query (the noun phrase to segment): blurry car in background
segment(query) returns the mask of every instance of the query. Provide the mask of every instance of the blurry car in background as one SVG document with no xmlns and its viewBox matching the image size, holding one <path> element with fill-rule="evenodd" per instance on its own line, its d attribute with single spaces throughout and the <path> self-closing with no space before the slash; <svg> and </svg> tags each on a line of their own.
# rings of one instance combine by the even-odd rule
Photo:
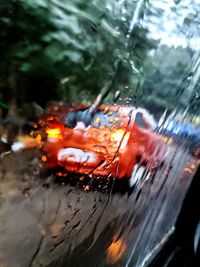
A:
<svg viewBox="0 0 200 267">
<path fill-rule="evenodd" d="M 180 144 L 184 144 L 188 149 L 189 151 L 193 156 L 200 157 L 200 129 L 191 124 L 187 124 L 170 119 L 165 122 L 164 125 L 160 128 L 159 132 L 163 134 L 173 138 L 176 142 Z"/>
<path fill-rule="evenodd" d="M 162 141 L 159 134 L 154 131 L 157 125 L 153 117 L 147 110 L 141 108 L 101 105 L 92 117 L 90 124 L 86 127 L 82 127 L 80 119 L 82 120 L 88 108 L 83 106 L 79 107 L 67 108 L 64 110 L 49 111 L 40 122 L 46 133 L 46 141 L 44 142 L 43 149 L 47 166 L 51 168 L 58 166 L 64 167 L 66 171 L 96 176 L 116 177 L 120 179 L 125 177 L 129 178 L 134 175 L 139 169 L 141 177 L 145 171 L 152 172 L 159 167 L 164 160 L 166 153 L 166 145 Z"/>
</svg>

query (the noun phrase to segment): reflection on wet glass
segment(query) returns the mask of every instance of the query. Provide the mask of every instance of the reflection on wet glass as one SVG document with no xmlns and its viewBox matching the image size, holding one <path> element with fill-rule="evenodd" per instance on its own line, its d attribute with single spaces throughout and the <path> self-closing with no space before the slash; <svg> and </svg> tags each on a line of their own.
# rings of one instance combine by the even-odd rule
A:
<svg viewBox="0 0 200 267">
<path fill-rule="evenodd" d="M 193 176 L 199 164 L 200 152 L 200 122 L 199 105 L 200 95 L 199 88 L 200 80 L 199 21 L 200 4 L 196 1 L 188 0 L 180 1 L 166 0 L 112 1 L 102 1 L 107 9 L 107 16 L 114 16 L 113 25 L 107 24 L 103 14 L 97 18 L 93 25 L 95 31 L 104 31 L 115 39 L 116 45 L 110 64 L 113 68 L 105 69 L 105 82 L 101 82 L 101 89 L 92 102 L 90 94 L 84 93 L 85 104 L 68 105 L 64 102 L 49 105 L 29 135 L 18 137 L 11 147 L 12 152 L 21 151 L 26 148 L 39 148 L 41 155 L 36 167 L 50 171 L 49 177 L 54 177 L 54 181 L 51 185 L 51 194 L 47 190 L 43 197 L 39 192 L 34 192 L 41 203 L 42 210 L 38 224 L 42 237 L 39 243 L 42 247 L 34 261 L 35 266 L 88 266 L 131 266 L 140 267 L 147 266 L 175 232 L 175 224 L 186 193 L 192 181 Z M 55 197 L 55 201 L 49 211 L 51 220 L 48 222 L 45 211 L 49 199 Z M 92 18 L 83 11 L 78 15 L 79 19 L 91 23 Z M 71 77 L 67 76 L 61 79 L 61 85 L 71 83 Z M 29 188 L 22 193 L 28 198 L 32 198 Z M 50 238 L 49 245 L 42 241 L 44 237 Z M 72 10 L 76 15 L 81 7 L 79 3 L 77 10 Z M 57 1 L 52 1 L 58 7 L 63 5 Z M 49 181 L 42 190 L 49 188 Z M 4 136 L 1 136 L 2 142 L 6 143 Z M 57 16 L 63 15 L 57 9 Z M 88 66 L 95 64 L 95 59 Z M 59 187 L 55 181 L 64 186 Z M 1 153 L 2 160 L 5 155 Z M 70 11 L 65 8 L 65 13 Z"/>
<path fill-rule="evenodd" d="M 120 239 L 116 240 L 114 238 L 114 240 L 110 245 L 107 250 L 107 261 L 113 264 L 117 262 L 122 257 L 126 250 L 126 246 L 123 241 L 123 240 Z"/>
</svg>

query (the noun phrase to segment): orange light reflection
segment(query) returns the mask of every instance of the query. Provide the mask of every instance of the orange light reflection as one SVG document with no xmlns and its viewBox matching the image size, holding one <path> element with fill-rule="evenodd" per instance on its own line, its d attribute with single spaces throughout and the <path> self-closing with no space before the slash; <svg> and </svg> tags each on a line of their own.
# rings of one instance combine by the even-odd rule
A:
<svg viewBox="0 0 200 267">
<path fill-rule="evenodd" d="M 51 129 L 47 129 L 46 131 L 48 138 L 52 139 L 56 139 L 60 138 L 61 134 L 61 130 L 58 128 L 55 128 Z"/>
<path fill-rule="evenodd" d="M 112 242 L 108 248 L 107 251 L 107 261 L 111 263 L 115 263 L 116 262 L 122 257 L 126 250 L 126 246 L 123 241 L 122 239 L 118 239 L 118 240 Z"/>
</svg>

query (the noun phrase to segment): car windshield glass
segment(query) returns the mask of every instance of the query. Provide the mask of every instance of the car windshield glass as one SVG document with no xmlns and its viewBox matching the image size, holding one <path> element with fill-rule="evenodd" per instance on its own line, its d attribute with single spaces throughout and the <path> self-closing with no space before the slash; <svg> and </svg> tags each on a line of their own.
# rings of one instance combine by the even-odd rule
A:
<svg viewBox="0 0 200 267">
<path fill-rule="evenodd" d="M 93 127 L 98 128 L 104 127 L 109 128 L 112 126 L 119 126 L 121 124 L 121 120 L 120 120 L 118 112 L 109 111 L 105 113 L 106 112 L 99 110 L 101 111 L 96 112 L 92 121 L 91 124 Z"/>
<path fill-rule="evenodd" d="M 1 53 L 0 70 L 0 267 L 41 267 L 125 267 L 200 266 L 200 260 L 200 219 L 198 206 L 200 194 L 200 89 L 200 14 L 200 0 L 41 0 L 0 0 L 0 49 Z"/>
<path fill-rule="evenodd" d="M 135 121 L 141 128 L 146 129 L 147 129 L 146 125 L 143 120 L 143 114 L 141 112 L 137 112 L 135 117 Z"/>
<path fill-rule="evenodd" d="M 64 125 L 70 128 L 74 128 L 76 125 L 76 113 L 78 112 L 68 112 L 66 116 L 64 116 L 63 121 Z"/>
</svg>

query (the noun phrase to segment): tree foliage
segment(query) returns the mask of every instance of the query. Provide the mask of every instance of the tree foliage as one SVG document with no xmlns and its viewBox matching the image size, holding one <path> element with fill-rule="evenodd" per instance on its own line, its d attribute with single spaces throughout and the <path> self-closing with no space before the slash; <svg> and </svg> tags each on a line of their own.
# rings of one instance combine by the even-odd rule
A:
<svg viewBox="0 0 200 267">
<path fill-rule="evenodd" d="M 33 100 L 44 106 L 47 101 L 60 99 L 80 103 L 83 99 L 91 101 L 109 82 L 114 80 L 113 89 L 120 90 L 122 94 L 119 103 L 123 104 L 125 99 L 130 101 L 124 104 L 135 104 L 135 100 L 138 96 L 142 99 L 139 103 L 147 107 L 151 110 L 155 109 L 158 113 L 167 108 L 171 110 L 177 107 L 177 96 L 180 100 L 178 106 L 184 109 L 193 98 L 198 99 L 198 92 L 188 97 L 186 102 L 182 93 L 187 87 L 188 77 L 190 70 L 188 62 L 191 62 L 193 56 L 192 45 L 184 48 L 165 45 L 159 46 L 159 40 L 154 40 L 150 33 L 155 21 L 162 31 L 165 23 L 163 8 L 151 8 L 151 3 L 156 3 L 157 0 L 152 1 L 112 0 L 90 0 L 86 1 L 80 0 L 0 0 L 0 48 L 1 52 L 0 71 L 0 99 L 1 107 L 5 109 L 10 100 L 15 99 L 19 105 Z M 195 33 L 198 19 L 195 15 L 200 5 L 194 3 L 187 9 L 183 1 L 175 1 L 176 3 L 171 12 L 177 16 L 181 12 L 185 14 L 182 22 L 177 21 L 176 36 Z M 142 10 L 138 13 L 139 19 L 130 33 L 130 28 L 139 2 L 142 3 Z M 120 60 L 120 68 L 117 67 Z"/>
<path fill-rule="evenodd" d="M 184 101 L 184 97 L 181 97 L 183 92 L 187 85 L 187 79 L 190 65 L 188 63 L 192 59 L 188 50 L 181 47 L 171 49 L 169 46 L 163 45 L 156 50 L 152 52 L 144 63 L 145 80 L 144 85 L 144 93 L 141 101 L 143 105 L 147 107 L 152 111 L 157 112 L 159 116 L 166 108 L 170 111 L 181 108 L 185 109 L 188 103 Z"/>
<path fill-rule="evenodd" d="M 98 92 L 111 78 L 115 69 L 116 62 L 120 59 L 127 60 L 127 36 L 130 20 L 134 11 L 135 3 L 131 1 L 127 1 L 121 4 L 113 0 L 106 1 L 102 0 L 85 1 L 77 0 L 70 1 L 70 0 L 61 1 L 57 0 L 27 0 L 11 1 L 1 0 L 1 26 L 0 37 L 2 41 L 0 46 L 3 56 L 0 65 L 1 93 L 3 98 L 8 101 L 10 96 L 15 96 L 19 103 L 35 99 L 42 104 L 51 99 L 62 98 L 74 100 L 82 94 L 89 91 L 90 95 Z M 138 67 L 146 52 L 152 45 L 145 37 L 146 33 L 144 29 L 137 28 L 132 37 L 134 40 L 134 52 L 129 56 L 128 60 L 135 63 L 137 58 L 136 68 Z"/>
</svg>

